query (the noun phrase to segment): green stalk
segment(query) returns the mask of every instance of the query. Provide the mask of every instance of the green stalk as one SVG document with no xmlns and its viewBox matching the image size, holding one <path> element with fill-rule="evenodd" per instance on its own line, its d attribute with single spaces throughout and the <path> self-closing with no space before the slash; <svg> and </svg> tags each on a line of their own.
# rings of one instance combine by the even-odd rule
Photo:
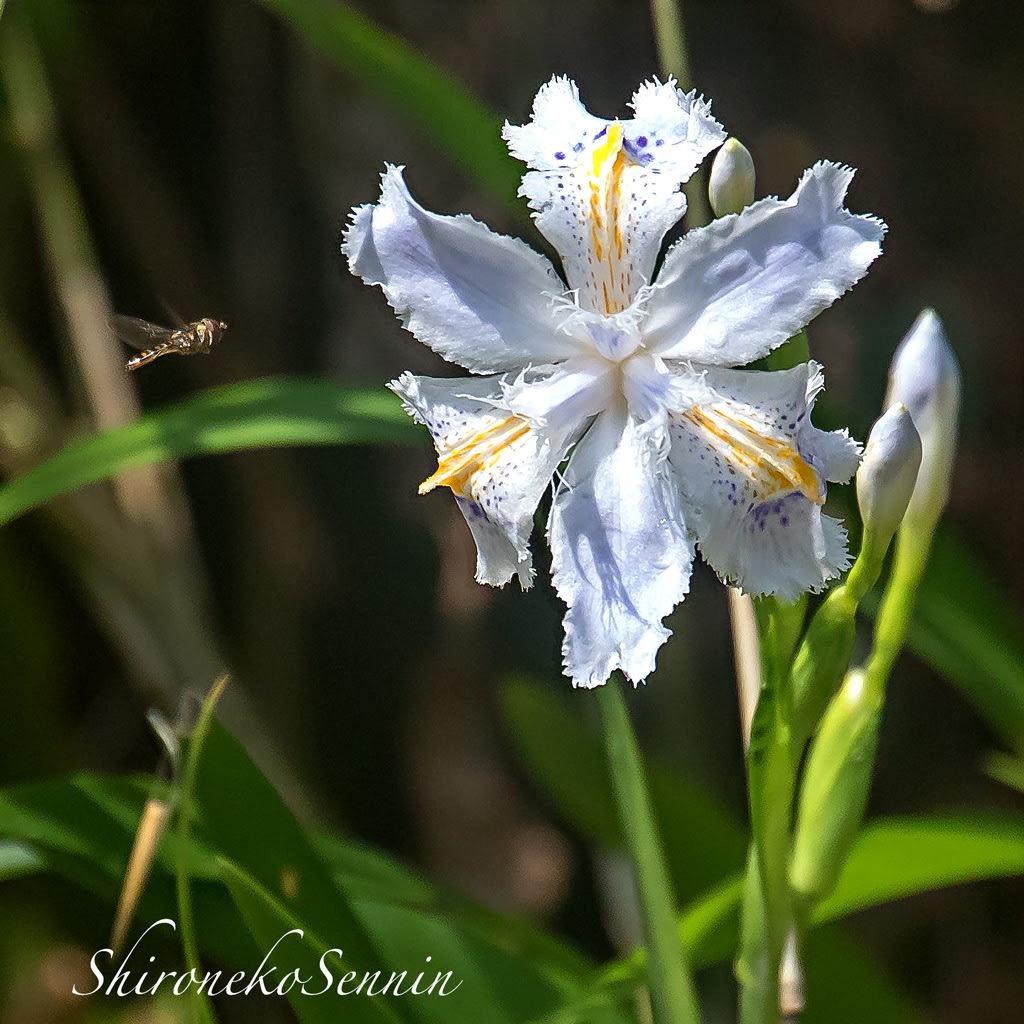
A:
<svg viewBox="0 0 1024 1024">
<path fill-rule="evenodd" d="M 700 1024 L 698 1002 L 687 958 L 679 938 L 674 897 L 660 837 L 657 829 L 640 754 L 621 689 L 621 678 L 616 676 L 598 690 L 598 701 L 609 772 L 623 835 L 632 864 L 648 954 L 648 973 L 655 1024 Z"/>
<path fill-rule="evenodd" d="M 675 0 L 650 0 L 652 22 L 661 73 L 665 76 L 674 76 L 682 89 L 687 90 L 692 87 L 692 75 L 680 3 Z M 687 200 L 687 223 L 690 228 L 706 225 L 711 219 L 703 168 L 698 168 L 684 187 Z"/>
<path fill-rule="evenodd" d="M 214 718 L 217 703 L 229 679 L 225 674 L 215 682 L 203 704 L 197 723 L 189 738 L 183 776 L 177 828 L 178 850 L 175 866 L 175 885 L 179 921 L 186 968 L 201 977 L 200 963 L 195 931 L 193 908 L 186 857 L 190 845 L 194 795 L 202 748 Z M 197 1024 L 214 1024 L 215 1018 L 207 995 L 199 988 L 191 997 L 191 1020 Z"/>
<path fill-rule="evenodd" d="M 651 13 L 660 67 L 665 75 L 673 74 L 684 88 L 689 87 L 691 76 L 684 28 L 679 4 L 674 0 L 651 0 Z"/>
<path fill-rule="evenodd" d="M 896 659 L 905 642 L 917 593 L 930 551 L 932 530 L 917 533 L 902 527 L 898 532 L 892 570 L 889 581 L 876 618 L 873 647 L 865 668 L 866 684 L 877 690 L 883 690 Z"/>
<path fill-rule="evenodd" d="M 785 606 L 769 598 L 756 602 L 762 664 L 762 689 L 754 716 L 747 756 L 748 783 L 753 843 L 748 859 L 741 928 L 741 941 L 736 972 L 741 985 L 740 1012 L 741 1024 L 777 1024 L 779 1017 L 779 972 L 787 935 L 795 922 L 788 878 L 788 865 L 791 841 L 791 815 L 796 783 L 796 766 L 791 755 L 792 693 L 790 667 L 802 620 L 803 605 Z"/>
<path fill-rule="evenodd" d="M 880 548 L 874 531 L 868 530 L 863 534 L 861 550 L 846 579 L 831 589 L 811 621 L 794 659 L 792 677 L 791 755 L 796 766 L 800 763 L 806 746 L 848 669 L 856 637 L 856 614 L 860 604 L 877 581 L 881 571 L 887 548 Z"/>
</svg>

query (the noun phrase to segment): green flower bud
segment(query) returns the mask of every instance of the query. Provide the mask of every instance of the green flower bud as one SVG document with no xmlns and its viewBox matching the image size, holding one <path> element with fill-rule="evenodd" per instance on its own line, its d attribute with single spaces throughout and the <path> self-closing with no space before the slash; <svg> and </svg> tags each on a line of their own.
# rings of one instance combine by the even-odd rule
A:
<svg viewBox="0 0 1024 1024">
<path fill-rule="evenodd" d="M 880 576 L 888 548 L 910 502 L 922 456 L 922 443 L 906 407 L 900 402 L 886 411 L 872 427 L 856 480 L 858 500 L 865 531 L 856 562 L 844 582 L 831 590 L 811 621 L 793 664 L 792 742 L 795 761 L 799 759 L 804 746 L 848 667 L 856 636 L 855 617 L 859 604 Z"/>
<path fill-rule="evenodd" d="M 720 148 L 713 161 L 710 173 L 708 190 L 710 204 L 717 217 L 739 212 L 754 201 L 755 171 L 751 154 L 736 138 L 729 138 Z"/>
<path fill-rule="evenodd" d="M 961 388 L 959 366 L 946 338 L 941 321 L 932 309 L 924 309 L 897 349 L 891 367 L 886 406 L 902 402 L 908 409 L 921 439 L 922 457 L 916 486 L 904 519 L 909 529 L 931 533 L 948 499 L 956 441 Z"/>
<path fill-rule="evenodd" d="M 922 459 L 912 497 L 899 529 L 891 575 L 876 618 L 872 650 L 864 668 L 871 688 L 883 690 L 907 635 L 917 593 L 925 569 L 935 528 L 949 495 L 952 467 L 955 451 L 961 386 L 958 365 L 945 337 L 941 322 L 933 310 L 927 309 L 921 313 L 897 350 L 891 365 L 887 404 L 902 402 L 908 409 L 921 439 Z"/>
<path fill-rule="evenodd" d="M 880 563 L 906 511 L 914 491 L 922 456 L 922 442 L 907 407 L 900 401 L 890 407 L 873 425 L 866 444 L 864 455 L 856 477 L 856 491 L 865 533 L 863 549 L 872 548 Z"/>
<path fill-rule="evenodd" d="M 832 590 L 814 615 L 794 659 L 792 672 L 791 744 L 794 762 L 799 762 L 804 747 L 848 668 L 856 640 L 856 615 L 858 600 L 841 584 Z"/>
<path fill-rule="evenodd" d="M 882 694 L 868 683 L 862 670 L 852 670 L 827 708 L 819 730 L 811 746 L 800 791 L 796 830 L 790 872 L 791 885 L 807 911 L 833 891 L 861 823 L 869 791 L 882 709 Z"/>
</svg>

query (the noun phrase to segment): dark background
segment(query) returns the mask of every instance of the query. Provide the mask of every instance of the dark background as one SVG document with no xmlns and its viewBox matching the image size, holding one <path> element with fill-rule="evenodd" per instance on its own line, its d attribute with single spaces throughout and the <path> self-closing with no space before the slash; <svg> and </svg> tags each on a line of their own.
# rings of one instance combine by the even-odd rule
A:
<svg viewBox="0 0 1024 1024">
<path fill-rule="evenodd" d="M 8 782 L 78 769 L 149 770 L 158 751 L 143 719 L 150 705 L 171 712 L 181 689 L 205 690 L 222 663 L 234 674 L 225 714 L 302 814 L 367 838 L 496 905 L 543 916 L 598 956 L 609 952 L 596 920 L 585 844 L 556 818 L 515 761 L 498 714 L 499 684 L 524 673 L 569 691 L 559 672 L 560 616 L 538 544 L 539 585 L 529 594 L 476 587 L 469 534 L 446 495 L 415 496 L 433 461 L 424 447 L 250 452 L 187 463 L 176 473 L 137 474 L 132 521 L 116 516 L 108 488 L 95 488 L 0 533 L 0 669 L 7 713 L 0 718 L 0 779 Z M 383 162 L 405 163 L 412 192 L 431 210 L 474 213 L 496 229 L 539 241 L 520 208 L 484 195 L 407 119 L 315 52 L 257 2 L 9 1 L 1 23 L 30 24 L 52 87 L 56 129 L 95 249 L 95 294 L 113 310 L 157 321 L 215 316 L 231 323 L 227 339 L 211 359 L 164 360 L 127 382 L 145 409 L 223 383 L 277 373 L 311 374 L 375 388 L 403 370 L 447 373 L 441 362 L 401 330 L 379 294 L 347 276 L 336 246 L 349 207 L 374 200 Z M 963 367 L 963 436 L 948 519 L 1017 604 L 1024 598 L 1023 434 L 1024 6 L 1008 2 L 766 0 L 757 4 L 704 1 L 684 4 L 695 82 L 727 129 L 750 148 L 758 169 L 758 194 L 789 194 L 803 168 L 823 156 L 859 167 L 848 205 L 889 222 L 884 255 L 863 283 L 811 327 L 811 352 L 827 366 L 821 425 L 849 424 L 862 439 L 880 406 L 889 356 L 922 305 L 938 309 Z M 455 76 L 501 118 L 523 123 L 536 89 L 555 72 L 572 76 L 593 113 L 612 117 L 657 65 L 647 6 L 637 1 L 384 0 L 355 6 Z M 33 195 L 33 183 L 5 100 L 0 146 L 0 333 L 3 467 L 13 474 L 91 427 L 86 394 Z M 938 1021 L 1015 1022 L 1024 1003 L 1024 886 L 1010 880 L 962 887 L 862 915 L 854 925 L 888 972 Z M 702 568 L 636 711 L 647 742 L 743 814 L 742 768 L 723 589 Z M 1021 800 L 982 775 L 978 762 L 997 742 L 956 693 L 909 655 L 894 676 L 871 811 L 889 814 L 958 807 L 1020 807 Z M 84 939 L 62 912 L 71 893 L 28 889 L 11 909 L 57 938 Z M 126 416 L 134 399 L 116 391 L 110 401 Z"/>
</svg>

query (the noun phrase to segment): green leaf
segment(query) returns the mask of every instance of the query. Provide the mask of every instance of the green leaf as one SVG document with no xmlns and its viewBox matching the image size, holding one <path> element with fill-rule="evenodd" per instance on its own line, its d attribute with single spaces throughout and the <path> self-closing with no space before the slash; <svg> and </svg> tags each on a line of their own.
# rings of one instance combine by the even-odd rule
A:
<svg viewBox="0 0 1024 1024">
<path fill-rule="evenodd" d="M 400 864 L 384 853 L 350 839 L 327 833 L 317 833 L 312 837 L 316 850 L 336 880 L 351 898 L 419 908 L 433 906 L 440 898 L 436 889 L 409 869 Z"/>
<path fill-rule="evenodd" d="M 51 499 L 87 484 L 112 477 L 126 469 L 178 458 L 256 448 L 302 445 L 341 445 L 378 443 L 407 444 L 424 438 L 402 410 L 398 399 L 382 388 L 369 391 L 345 388 L 327 381 L 297 378 L 265 378 L 210 390 L 178 404 L 145 415 L 126 426 L 76 441 L 42 464 L 0 489 L 0 526 Z"/>
<path fill-rule="evenodd" d="M 1024 792 L 1024 762 L 1021 758 L 998 751 L 989 754 L 984 761 L 984 771 L 992 778 L 1020 792 Z"/>
<path fill-rule="evenodd" d="M 238 742 L 218 723 L 213 724 L 204 742 L 195 792 L 196 831 L 217 853 L 248 874 L 309 929 L 345 949 L 347 959 L 360 969 L 381 965 L 381 957 L 360 922 L 313 847 L 310 840 L 271 784 L 253 763 Z"/>
<path fill-rule="evenodd" d="M 97 782 L 116 803 L 128 787 L 127 781 L 82 774 L 59 780 L 19 785 L 0 791 L 0 837 L 31 843 L 37 849 L 83 861 L 91 866 L 93 876 L 117 877 L 123 871 L 131 836 L 108 808 L 95 800 L 93 790 Z"/>
<path fill-rule="evenodd" d="M 512 1024 L 533 1019 L 561 1001 L 568 992 L 577 997 L 582 989 L 558 971 L 550 971 L 545 961 L 533 961 L 445 919 L 426 912 L 380 903 L 361 903 L 360 910 L 384 956 L 384 962 L 409 971 L 410 978 L 422 970 L 429 982 L 437 973 L 453 972 L 447 987 L 452 993 L 445 997 L 425 997 L 414 1001 L 419 1019 L 442 1024 L 452 1021 L 485 1021 L 489 1024 Z"/>
<path fill-rule="evenodd" d="M 602 846 L 621 848 L 619 827 L 600 740 L 582 721 L 582 708 L 538 686 L 515 681 L 502 688 L 502 706 L 507 728 L 533 776 L 550 796 L 562 814 Z M 652 762 L 648 766 L 651 794 L 678 898 L 687 902 L 741 867 L 746 853 L 746 837 L 740 825 L 711 798 L 685 778 Z"/>
<path fill-rule="evenodd" d="M 377 927 L 369 915 L 376 906 L 428 913 L 450 921 L 463 934 L 487 942 L 519 960 L 546 965 L 547 971 L 561 974 L 582 984 L 589 980 L 594 968 L 589 960 L 564 942 L 541 931 L 528 920 L 494 911 L 460 894 L 432 884 L 383 853 L 347 838 L 319 834 L 315 839 L 316 846 L 334 877 L 373 934 Z"/>
<path fill-rule="evenodd" d="M 859 910 L 909 895 L 981 879 L 1024 874 L 1024 819 L 976 815 L 972 816 L 941 816 L 885 819 L 869 824 L 860 835 L 844 868 L 835 892 L 816 909 L 814 917 L 817 922 L 834 920 Z"/>
<path fill-rule="evenodd" d="M 952 681 L 998 735 L 1019 753 L 1024 753 L 1024 616 L 1007 599 L 1006 592 L 978 560 L 947 532 L 939 532 L 917 598 L 917 604 L 908 635 L 909 646 L 943 676 Z"/>
<path fill-rule="evenodd" d="M 204 770 L 220 776 L 225 802 L 233 801 L 251 824 L 233 847 L 251 860 L 272 884 L 265 885 L 234 860 L 231 865 L 277 907 L 263 922 L 265 929 L 292 921 L 326 945 L 351 949 L 351 930 L 336 922 L 340 909 L 347 906 L 375 951 L 371 970 L 420 969 L 427 954 L 437 968 L 467 980 L 455 995 L 434 1002 L 408 1001 L 418 1019 L 444 1021 L 454 1018 L 502 1021 L 493 1006 L 515 1007 L 521 1020 L 539 1017 L 564 1002 L 581 999 L 590 984 L 595 966 L 577 951 L 525 920 L 498 913 L 429 883 L 385 854 L 338 836 L 317 836 L 312 846 L 331 877 L 331 890 L 311 885 L 307 857 L 283 834 L 276 800 L 240 801 L 240 796 L 252 792 L 251 767 L 243 769 L 213 748 L 213 759 Z M 144 800 L 153 788 L 151 779 L 83 775 L 0 790 L 0 836 L 11 837 L 0 843 L 0 880 L 45 872 L 57 873 L 85 887 L 113 905 Z M 191 839 L 184 851 L 196 915 L 195 935 L 205 959 L 251 972 L 266 951 L 262 930 L 241 925 L 237 883 L 229 896 L 224 887 L 225 861 L 209 841 Z M 172 829 L 165 836 L 136 919 L 150 921 L 173 915 L 172 875 L 176 865 L 178 837 Z M 289 866 L 285 887 L 295 898 L 282 893 L 273 850 L 285 853 Z M 220 805 L 206 801 L 204 816 L 217 815 L 219 828 L 234 832 L 236 826 L 222 814 Z M 623 1024 L 622 1016 L 609 1007 L 590 1019 L 594 1024 Z M 309 894 L 314 894 L 319 909 L 309 912 Z M 321 919 L 316 928 L 310 923 L 315 912 Z M 254 859 L 243 851 L 256 849 Z"/>
<path fill-rule="evenodd" d="M 860 834 L 832 896 L 815 908 L 813 929 L 807 937 L 805 963 L 812 1006 L 804 1020 L 836 1024 L 872 1020 L 902 1022 L 920 1019 L 860 952 L 834 928 L 824 927 L 852 913 L 899 898 L 967 882 L 1024 874 L 1024 819 L 978 815 L 882 819 L 869 824 Z M 738 913 L 743 887 L 742 876 L 736 875 L 694 901 L 681 916 L 680 931 L 695 966 L 703 967 L 729 958 L 735 949 L 738 936 Z M 643 949 L 603 969 L 598 986 L 610 996 L 620 995 L 643 981 L 646 968 Z M 849 994 L 855 988 L 859 996 L 851 1002 Z"/>
<path fill-rule="evenodd" d="M 226 917 L 220 884 L 223 868 L 218 836 L 223 831 L 231 836 L 225 845 L 251 863 L 268 884 L 258 880 L 252 870 L 231 861 L 307 926 L 315 915 L 322 919 L 311 930 L 340 945 L 352 937 L 338 927 L 337 908 L 347 905 L 372 942 L 376 968 L 388 959 L 380 944 L 415 940 L 442 925 L 448 932 L 444 945 L 478 952 L 494 969 L 487 988 L 512 1001 L 530 994 L 532 1012 L 543 1013 L 567 991 L 586 986 L 595 970 L 591 961 L 560 940 L 546 934 L 527 921 L 501 914 L 428 882 L 381 852 L 336 835 L 296 836 L 297 824 L 242 749 L 216 724 L 199 760 L 199 800 L 206 842 L 191 838 L 182 853 L 196 894 L 199 945 L 214 959 L 248 968 L 258 947 L 238 940 L 237 916 Z M 113 904 L 142 807 L 154 786 L 148 777 L 123 778 L 84 774 L 0 790 L 0 876 L 53 871 L 80 882 L 86 867 L 90 889 Z M 158 890 L 162 903 L 151 902 L 143 917 L 158 905 L 162 917 L 171 903 L 169 881 L 177 862 L 179 837 L 173 828 L 164 836 L 149 888 Z M 210 787 L 217 788 L 221 795 L 208 799 Z"/>
<path fill-rule="evenodd" d="M 355 1024 L 396 1024 L 404 1018 L 397 1014 L 390 1003 L 381 999 L 355 995 L 344 1000 L 332 989 L 320 994 L 327 981 L 319 966 L 327 951 L 335 948 L 334 942 L 327 942 L 246 871 L 224 858 L 221 862 L 227 887 L 257 947 L 270 955 L 265 968 L 257 973 L 263 976 L 266 990 L 279 989 L 286 997 L 302 1024 L 332 1024 L 342 1018 Z M 323 961 L 336 986 L 339 980 L 353 969 L 347 958 L 332 954 Z M 382 977 L 387 980 L 389 972 L 385 970 Z M 362 970 L 372 969 L 366 964 Z"/>
<path fill-rule="evenodd" d="M 527 924 L 474 906 L 468 901 L 441 895 L 389 858 L 337 839 L 312 843 L 273 789 L 230 734 L 215 723 L 204 744 L 197 788 L 200 834 L 258 886 L 285 914 L 311 936 L 345 950 L 345 958 L 355 970 L 409 971 L 412 978 L 420 970 L 451 970 L 466 982 L 452 996 L 401 1000 L 394 1005 L 400 1016 L 432 1021 L 461 1020 L 511 1021 L 540 1015 L 569 993 L 575 994 L 592 969 L 554 940 L 545 940 Z M 335 882 L 320 851 L 341 871 Z M 271 915 L 264 926 L 281 924 L 281 917 Z M 241 912 L 254 914 L 252 901 Z M 237 883 L 230 891 L 238 904 Z"/>
<path fill-rule="evenodd" d="M 734 954 L 738 927 L 738 911 L 743 889 L 743 879 L 736 875 L 702 896 L 685 909 L 680 918 L 679 933 L 695 968 L 702 968 L 727 959 Z M 603 969 L 597 982 L 601 988 L 618 988 L 624 993 L 636 986 L 646 972 L 647 952 L 641 947 Z"/>
<path fill-rule="evenodd" d="M 360 900 L 357 909 L 371 931 L 382 958 L 371 973 L 380 968 L 380 980 L 372 983 L 379 989 L 394 972 L 406 971 L 406 979 L 398 983 L 407 987 L 422 972 L 421 990 L 436 982 L 447 994 L 424 995 L 407 1003 L 417 1019 L 444 1024 L 451 1020 L 483 1021 L 506 1024 L 534 1018 L 568 995 L 579 999 L 582 987 L 550 970 L 543 961 L 531 961 L 492 942 L 483 940 L 424 910 L 413 909 L 383 900 Z M 284 972 L 298 967 L 305 976 L 317 979 L 306 987 L 321 989 L 325 983 L 317 965 L 328 946 L 324 934 L 315 933 L 301 917 L 290 913 L 277 899 L 235 865 L 228 866 L 227 884 L 257 944 L 266 949 L 285 932 L 298 927 L 304 935 L 290 937 L 289 954 L 280 958 Z M 348 967 L 342 968 L 339 958 L 332 954 L 326 962 L 336 984 Z M 304 1000 L 300 995 L 292 1004 L 304 1022 L 333 1019 L 304 1013 Z M 347 1011 L 368 999 L 354 995 L 344 1002 L 345 1020 L 358 1019 Z M 339 1004 L 327 994 L 319 1000 L 329 1006 L 334 1019 L 338 1019 Z M 622 1021 L 616 1016 L 603 1015 L 601 1021 Z"/>
<path fill-rule="evenodd" d="M 920 1024 L 924 1019 L 905 997 L 878 969 L 866 954 L 836 925 L 818 927 L 806 937 L 802 957 L 806 977 L 808 1006 L 801 1019 L 809 1024 L 908 1024 Z M 681 918 L 680 932 L 697 967 L 728 960 L 735 950 L 739 925 L 738 914 L 744 881 L 736 876 L 690 906 Z M 589 1010 L 628 995 L 642 981 L 645 971 L 645 951 L 641 950 L 613 964 L 601 973 L 595 991 L 579 1002 L 544 1020 L 544 1024 L 574 1024 L 592 1019 Z"/>
<path fill-rule="evenodd" d="M 66 878 L 109 905 L 111 920 L 144 801 L 152 781 L 83 774 L 65 778 L 11 787 L 0 792 L 0 836 L 29 850 L 38 862 L 34 873 L 44 872 Z M 135 919 L 152 921 L 174 914 L 173 888 L 164 866 L 146 886 Z M 226 938 L 228 950 L 237 949 L 238 923 L 223 927 L 222 905 L 211 905 L 209 918 L 219 939 Z M 95 937 L 97 942 L 108 943 L 110 933 Z M 187 858 L 190 865 L 196 864 L 191 855 Z"/>
<path fill-rule="evenodd" d="M 501 122 L 453 78 L 425 59 L 401 39 L 376 26 L 350 6 L 330 0 L 263 0 L 264 5 L 285 19 L 311 46 L 327 55 L 339 69 L 361 80 L 411 126 L 424 132 L 469 175 L 498 199 L 509 201 L 516 195 L 522 171 L 509 156 L 501 137 Z"/>
<path fill-rule="evenodd" d="M 36 874 L 46 870 L 47 865 L 44 857 L 30 845 L 18 842 L 0 841 L 0 882 Z"/>
</svg>

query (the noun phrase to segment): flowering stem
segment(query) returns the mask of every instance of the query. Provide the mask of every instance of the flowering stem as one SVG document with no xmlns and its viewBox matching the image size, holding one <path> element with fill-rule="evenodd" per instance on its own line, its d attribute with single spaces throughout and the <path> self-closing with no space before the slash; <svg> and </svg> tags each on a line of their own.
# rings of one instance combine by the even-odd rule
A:
<svg viewBox="0 0 1024 1024">
<path fill-rule="evenodd" d="M 740 1020 L 745 1024 L 773 1024 L 779 1018 L 779 971 L 786 939 L 794 923 L 792 903 L 787 874 L 790 845 L 790 821 L 796 782 L 796 767 L 791 752 L 792 693 L 790 668 L 805 609 L 804 601 L 788 607 L 768 597 L 755 602 L 759 626 L 762 672 L 762 687 L 752 725 L 751 737 L 747 755 L 748 782 L 753 841 L 748 860 L 737 974 L 741 983 Z"/>
<path fill-rule="evenodd" d="M 684 28 L 679 4 L 674 0 L 651 0 L 651 13 L 660 66 L 664 74 L 673 74 L 684 88 L 689 88 L 691 77 Z"/>
<path fill-rule="evenodd" d="M 681 87 L 686 90 L 692 87 L 692 77 L 685 32 L 679 0 L 650 0 L 651 14 L 661 73 L 666 76 L 674 76 Z M 710 210 L 708 205 L 704 171 L 699 167 L 683 188 L 687 197 L 687 220 L 690 227 L 706 225 L 710 219 Z"/>
<path fill-rule="evenodd" d="M 697 998 L 685 952 L 679 938 L 675 903 L 661 841 L 656 825 L 640 754 L 621 689 L 621 679 L 616 676 L 598 690 L 598 700 L 609 772 L 623 835 L 632 864 L 648 954 L 648 972 L 655 1024 L 699 1024 L 700 1017 Z"/>
<path fill-rule="evenodd" d="M 883 691 L 896 658 L 903 646 L 909 626 L 918 588 L 929 556 L 933 526 L 929 529 L 915 530 L 905 524 L 898 533 L 891 575 L 876 618 L 873 649 L 864 669 L 866 684 L 876 691 Z"/>
<path fill-rule="evenodd" d="M 878 578 L 886 550 L 875 550 L 871 531 L 865 534 L 859 554 L 845 581 L 831 589 L 814 617 L 795 656 L 792 673 L 791 753 L 795 768 L 804 756 L 805 748 L 848 668 L 855 643 L 855 621 L 858 607 Z"/>
</svg>

